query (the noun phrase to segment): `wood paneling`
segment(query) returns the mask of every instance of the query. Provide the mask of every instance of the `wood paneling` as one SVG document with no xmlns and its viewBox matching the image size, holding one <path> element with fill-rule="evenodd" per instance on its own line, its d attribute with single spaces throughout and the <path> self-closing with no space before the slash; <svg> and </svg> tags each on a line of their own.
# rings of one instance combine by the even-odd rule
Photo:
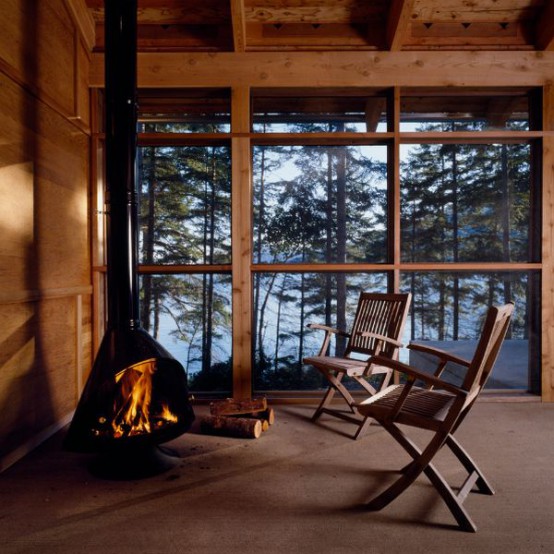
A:
<svg viewBox="0 0 554 554">
<path fill-rule="evenodd" d="M 64 0 L 33 2 L 7 0 L 0 5 L 3 32 L 0 37 L 0 211 L 0 346 L 0 468 L 12 462 L 65 421 L 76 405 L 79 383 L 91 365 L 91 299 L 89 209 L 89 100 L 88 75 L 89 55 Z"/>
</svg>

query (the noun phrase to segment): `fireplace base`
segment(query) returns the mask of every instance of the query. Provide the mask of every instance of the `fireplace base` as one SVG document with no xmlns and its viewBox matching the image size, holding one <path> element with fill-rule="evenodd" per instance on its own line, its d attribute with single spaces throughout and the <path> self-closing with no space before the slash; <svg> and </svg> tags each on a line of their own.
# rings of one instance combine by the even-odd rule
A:
<svg viewBox="0 0 554 554">
<path fill-rule="evenodd" d="M 129 447 L 118 449 L 113 449 L 99 453 L 90 462 L 88 468 L 91 474 L 102 479 L 122 481 L 136 480 L 155 476 L 177 467 L 182 459 L 169 448 L 158 445 L 142 445 L 138 447 Z"/>
</svg>

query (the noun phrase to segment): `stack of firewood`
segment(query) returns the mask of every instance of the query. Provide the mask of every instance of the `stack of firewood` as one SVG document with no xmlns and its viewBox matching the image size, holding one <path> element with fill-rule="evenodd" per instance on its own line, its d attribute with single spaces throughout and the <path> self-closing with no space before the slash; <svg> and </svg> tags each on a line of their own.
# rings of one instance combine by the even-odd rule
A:
<svg viewBox="0 0 554 554">
<path fill-rule="evenodd" d="M 230 398 L 210 403 L 210 415 L 202 418 L 200 424 L 202 433 L 243 438 L 257 438 L 273 424 L 275 419 L 274 410 L 268 406 L 266 398 L 260 398 L 236 400 Z"/>
</svg>

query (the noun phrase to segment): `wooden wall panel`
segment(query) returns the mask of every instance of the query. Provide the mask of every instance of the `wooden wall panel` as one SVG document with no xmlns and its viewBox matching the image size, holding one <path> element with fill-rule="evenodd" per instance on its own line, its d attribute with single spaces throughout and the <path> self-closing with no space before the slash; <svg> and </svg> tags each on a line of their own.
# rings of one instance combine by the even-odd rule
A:
<svg viewBox="0 0 554 554">
<path fill-rule="evenodd" d="M 0 470 L 19 458 L 67 421 L 75 406 L 85 376 L 90 369 L 92 353 L 89 188 L 89 159 L 90 155 L 88 70 L 89 56 L 63 0 L 32 2 L 6 0 L 0 4 L 0 16 L 3 26 L 0 38 L 0 216 L 0 382 Z"/>
<path fill-rule="evenodd" d="M 55 0 L 31 2 L 23 0 L 3 0 L 0 9 L 2 21 L 2 33 L 0 33 L 0 55 L 2 64 L 10 70 L 17 81 L 48 97 L 50 102 L 67 114 L 73 114 L 75 109 L 74 70 L 74 25 L 63 0 Z"/>
<path fill-rule="evenodd" d="M 0 248 L 0 252 L 12 260 L 0 274 L 0 287 L 3 295 L 12 290 L 34 290 L 46 288 L 62 288 L 81 285 L 89 281 L 88 176 L 88 137 L 59 115 L 0 73 L 0 116 L 3 122 L 0 132 L 0 197 L 2 201 L 0 226 L 9 238 Z M 64 260 L 71 260 L 71 264 L 65 264 Z"/>
<path fill-rule="evenodd" d="M 4 305 L 0 305 L 0 317 L 3 322 L 0 382 L 0 408 L 2 415 L 0 419 L 0 460 L 44 428 L 52 425 L 73 409 L 75 404 L 76 376 L 73 369 L 76 365 L 75 351 L 73 347 L 75 307 L 74 298 L 60 298 L 50 300 Z"/>
</svg>

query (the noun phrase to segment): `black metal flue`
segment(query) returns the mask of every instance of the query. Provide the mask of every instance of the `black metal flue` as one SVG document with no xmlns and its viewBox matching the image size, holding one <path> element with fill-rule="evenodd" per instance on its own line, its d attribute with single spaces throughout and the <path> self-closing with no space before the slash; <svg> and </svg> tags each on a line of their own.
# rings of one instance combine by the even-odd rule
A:
<svg viewBox="0 0 554 554">
<path fill-rule="evenodd" d="M 185 369 L 152 337 L 140 325 L 138 275 L 138 221 L 136 176 L 137 124 L 137 0 L 105 0 L 105 98 L 107 245 L 107 302 L 108 312 L 107 329 L 65 439 L 67 450 L 108 453 L 108 457 L 102 462 L 103 472 L 117 474 L 120 478 L 127 472 L 130 476 L 158 466 L 158 460 L 152 465 L 152 447 L 177 437 L 188 430 L 195 417 L 190 403 Z M 143 412 L 134 405 L 141 396 L 147 397 Z"/>
</svg>

